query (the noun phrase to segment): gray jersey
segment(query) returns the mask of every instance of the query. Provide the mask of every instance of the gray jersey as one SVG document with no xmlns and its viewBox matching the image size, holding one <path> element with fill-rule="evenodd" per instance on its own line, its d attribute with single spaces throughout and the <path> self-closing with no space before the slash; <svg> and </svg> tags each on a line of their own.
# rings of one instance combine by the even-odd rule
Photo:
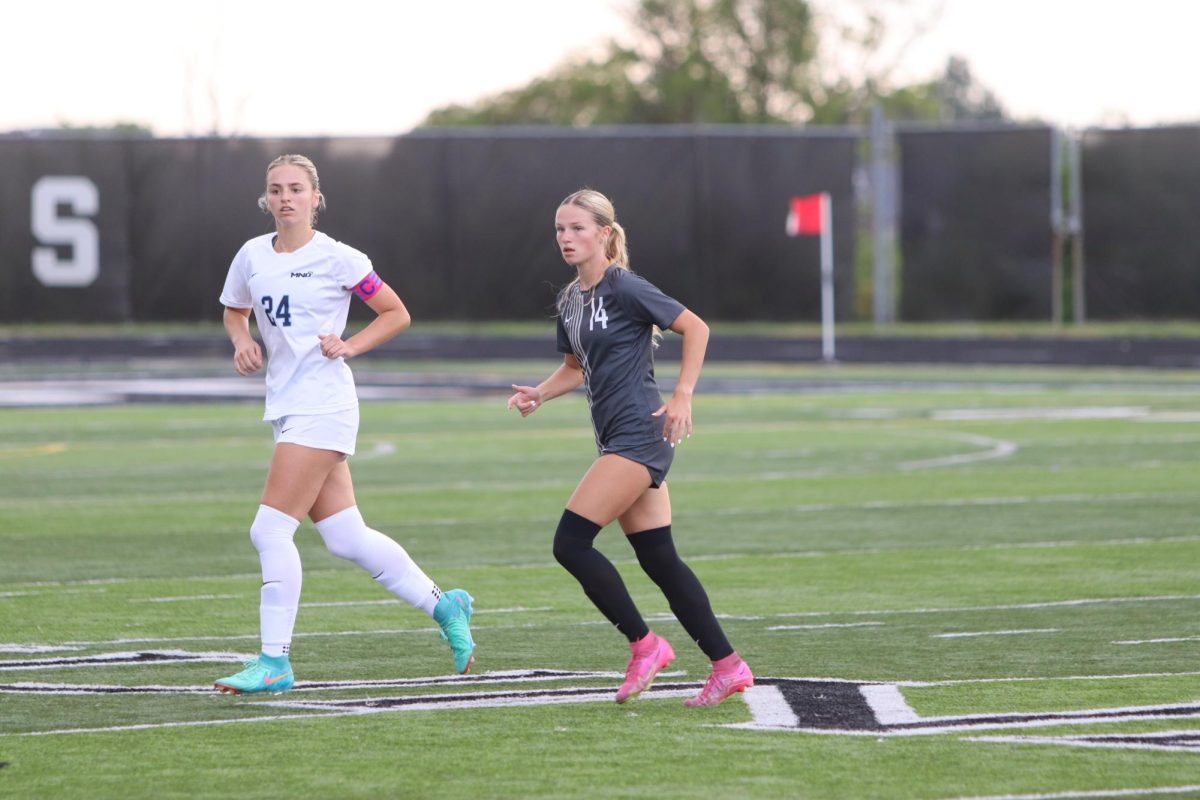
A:
<svg viewBox="0 0 1200 800">
<path fill-rule="evenodd" d="M 573 286 L 565 300 L 557 324 L 558 351 L 575 355 L 584 370 L 584 385 L 600 453 L 649 443 L 662 438 L 662 419 L 650 416 L 663 404 L 653 373 L 652 325 L 667 329 L 685 308 L 643 278 L 622 268 L 610 266 L 598 284 L 587 292 Z"/>
</svg>

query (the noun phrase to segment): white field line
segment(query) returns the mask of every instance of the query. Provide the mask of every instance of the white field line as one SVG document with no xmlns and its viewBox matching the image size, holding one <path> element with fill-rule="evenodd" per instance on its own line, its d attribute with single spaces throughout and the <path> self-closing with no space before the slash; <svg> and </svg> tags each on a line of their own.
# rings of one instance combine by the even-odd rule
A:
<svg viewBox="0 0 1200 800">
<path fill-rule="evenodd" d="M 957 434 L 943 437 L 965 442 L 984 449 L 979 452 L 961 454 L 899 463 L 898 468 L 903 471 L 911 471 L 952 466 L 1009 457 L 1018 451 L 1017 443 L 978 435 L 966 434 Z"/>
<path fill-rule="evenodd" d="M 120 665 L 155 666 L 166 666 L 213 662 L 217 663 L 236 662 L 245 660 L 248 656 L 240 653 L 224 652 L 192 652 L 176 650 L 177 651 L 151 651 L 156 655 L 175 657 L 174 660 L 166 658 L 146 663 L 140 659 L 145 653 L 137 652 L 112 652 L 88 656 L 84 655 L 60 657 L 60 663 L 37 663 L 46 659 L 8 660 L 0 660 L 0 672 L 57 669 L 72 669 Z"/>
<path fill-rule="evenodd" d="M 786 612 L 774 616 L 779 617 L 798 617 L 857 616 L 925 614 L 932 614 L 1052 608 L 1112 604 L 1127 604 L 1186 601 L 1200 600 L 1200 595 L 1164 595 L 1154 596 L 1103 598 L 1090 598 L 1018 604 L 1003 604 L 979 606 L 945 607 L 927 607 L 911 609 L 889 609 L 803 612 Z"/>
<path fill-rule="evenodd" d="M 1139 421 L 1162 423 L 1179 423 L 1177 422 L 1189 423 L 1200 422 L 1200 413 L 1194 412 L 1177 411 L 1173 412 L 1161 411 L 1155 413 L 1151 418 Z M 1169 437 L 1166 441 L 1173 443 L 1178 439 L 1187 439 L 1190 437 L 1184 437 Z"/>
<path fill-rule="evenodd" d="M 817 624 L 785 625 L 769 626 L 766 630 L 773 631 L 806 630 L 838 628 L 847 628 L 877 626 L 884 626 L 886 623 L 879 621 L 863 621 L 865 622 L 847 623 L 829 623 Z"/>
<path fill-rule="evenodd" d="M 1149 644 L 1172 643 L 1195 641 L 1200 641 L 1200 636 L 1194 636 L 1190 637 L 1185 637 L 1165 638 L 1141 640 L 1135 640 L 1113 641 L 1112 644 L 1117 645 L 1136 645 Z"/>
<path fill-rule="evenodd" d="M 859 691 L 871 709 L 876 719 L 880 724 L 889 725 L 920 722 L 921 718 L 917 713 L 907 702 L 900 691 L 898 686 L 893 684 L 860 685 Z"/>
<path fill-rule="evenodd" d="M 267 722 L 292 719 L 313 719 L 319 716 L 309 713 L 265 716 L 243 719 L 210 720 L 157 723 L 95 728 L 78 728 L 18 733 L 0 733 L 0 738 L 9 737 L 22 737 L 124 732 L 176 728 L 210 726 L 254 722 Z M 320 718 L 364 715 L 371 713 L 380 713 L 381 710 L 356 709 L 352 711 L 338 712 L 325 712 L 319 715 Z"/>
<path fill-rule="evenodd" d="M 799 720 L 792 708 L 777 686 L 763 685 L 765 686 L 753 686 L 745 690 L 743 694 L 744 699 L 751 712 L 753 719 L 768 725 L 782 727 L 795 727 Z"/>
<path fill-rule="evenodd" d="M 315 703 L 295 702 L 263 703 L 275 707 L 293 707 L 322 713 L 286 714 L 238 719 L 155 723 L 97 728 L 79 728 L 19 733 L 0 733 L 0 738 L 76 734 L 123 732 L 169 728 L 265 722 L 293 719 L 316 719 L 407 711 L 446 710 L 448 704 L 443 700 L 433 700 L 429 702 L 408 704 L 401 708 L 359 708 L 347 711 L 329 711 L 327 707 Z M 547 697 L 527 698 L 507 696 L 452 702 L 451 709 L 482 708 L 496 708 L 559 704 L 612 702 L 612 690 L 604 689 L 591 694 L 576 694 L 560 697 Z M 657 689 L 642 695 L 640 702 L 655 699 L 668 699 L 691 696 L 696 691 L 694 687 L 685 689 Z"/>
<path fill-rule="evenodd" d="M 386 598 L 388 599 L 352 601 L 306 602 L 299 604 L 303 608 L 351 607 L 366 606 L 376 606 L 399 605 L 403 607 L 408 605 L 396 598 Z M 482 608 L 473 610 L 472 614 L 509 614 L 554 611 L 553 607 L 511 607 L 509 608 Z"/>
<path fill-rule="evenodd" d="M 481 608 L 473 611 L 471 615 L 486 614 L 512 614 L 553 611 L 554 607 L 519 607 L 499 608 Z"/>
<path fill-rule="evenodd" d="M 152 645 L 193 642 L 256 641 L 260 639 L 260 635 L 256 633 L 242 634 L 204 635 L 170 637 L 147 637 L 65 642 L 60 645 L 32 645 L 25 643 L 0 643 L 0 652 L 5 652 L 5 648 L 40 647 L 48 648 L 46 651 L 135 644 Z M 437 633 L 438 627 L 416 627 L 414 628 L 362 630 L 318 631 L 294 632 L 293 639 L 308 638 L 384 636 Z M 526 608 L 475 610 L 472 615 L 487 613 L 518 613 L 540 611 L 553 609 Z M 530 624 L 512 625 L 489 625 L 488 630 L 505 630 L 528 629 L 536 627 Z M 675 619 L 672 614 L 665 613 L 656 615 L 646 614 L 646 620 L 651 621 Z M 611 624 L 604 621 L 587 620 L 564 624 L 571 626 L 587 626 L 597 624 Z M 730 617 L 719 615 L 722 619 Z M 756 620 L 761 617 L 750 617 Z"/>
<path fill-rule="evenodd" d="M 780 511 L 796 513 L 838 511 L 901 510 L 911 508 L 1005 507 L 1010 506 L 1037 505 L 1107 504 L 1167 500 L 1193 500 L 1200 496 L 1198 492 L 1177 492 L 1159 493 L 1137 492 L 1114 494 L 1075 494 L 1039 496 L 1035 495 L 1018 495 L 1003 497 L 975 497 L 935 500 L 903 501 L 867 501 L 859 503 L 823 503 L 801 504 L 771 509 L 769 513 Z M 745 508 L 705 511 L 704 516 L 726 515 L 731 516 L 743 516 L 748 512 Z"/>
<path fill-rule="evenodd" d="M 204 595 L 146 598 L 130 598 L 128 603 L 164 603 L 187 602 L 205 602 L 215 600 L 247 600 L 247 594 L 212 594 Z M 374 600 L 319 602 L 306 602 L 299 604 L 303 608 L 343 607 L 405 605 L 397 598 Z M 553 611 L 553 607 L 526 608 L 515 607 L 496 609 L 480 609 L 472 612 L 476 614 L 497 614 Z"/>
<path fill-rule="evenodd" d="M 241 594 L 210 594 L 206 595 L 182 596 L 147 598 L 129 598 L 127 602 L 136 604 L 155 603 L 193 602 L 231 599 L 244 600 L 248 596 Z"/>
<path fill-rule="evenodd" d="M 1069 607 L 1111 604 L 1128 604 L 1200 600 L 1200 595 L 1170 595 L 1162 596 L 1082 599 L 1023 604 L 1004 604 L 989 606 L 979 606 L 857 611 L 851 610 L 808 612 L 789 612 L 773 615 L 749 616 L 721 615 L 722 619 L 752 620 L 852 616 L 914 615 Z M 115 645 L 146 644 L 150 645 L 210 641 L 246 641 L 259 639 L 259 634 L 227 634 L 172 637 L 153 637 L 64 642 L 56 646 L 61 648 L 96 647 Z M 403 635 L 436 632 L 436 628 L 419 627 L 398 629 L 324 631 L 296 632 L 294 638 L 310 638 Z M 496 630 L 534 628 L 529 624 L 488 626 Z M 580 620 L 566 625 L 582 626 L 605 624 L 602 620 Z M 665 613 L 646 615 L 649 621 L 673 619 L 672 615 Z M 0 643 L 0 648 L 33 646 L 28 642 Z M 783 625 L 767 628 L 771 630 L 795 630 L 803 627 Z M 512 613 L 542 610 L 538 609 L 513 609 Z M 885 624 L 878 621 L 868 621 L 863 626 Z M 53 647 L 39 642 L 38 646 Z M 1189 673 L 1166 673 L 1171 674 L 1193 674 Z M 498 610 L 492 613 L 505 613 Z"/>
<path fill-rule="evenodd" d="M 1187 785 L 1185 786 L 1137 788 L 1129 789 L 1081 790 L 1047 793 L 994 795 L 984 796 L 960 796 L 946 800 L 1068 800 L 1092 798 L 1130 797 L 1147 796 L 1161 794 L 1179 794 L 1200 791 L 1200 785 Z"/>
<path fill-rule="evenodd" d="M 456 490 L 467 492 L 483 489 L 500 492 L 518 492 L 536 489 L 557 489 L 574 487 L 578 479 L 571 478 L 519 481 L 460 481 L 395 484 L 376 489 L 368 487 L 356 490 L 356 496 L 403 495 L 425 494 L 433 490 Z M 228 492 L 204 491 L 188 492 L 164 492 L 137 496 L 138 507 L 157 507 L 204 503 L 220 504 L 229 502 Z M 119 495 L 77 494 L 79 495 L 54 497 L 55 507 L 117 507 L 130 505 L 130 497 Z M 0 508 L 23 508 L 42 506 L 46 501 L 44 497 L 11 497 L 0 499 Z M 741 477 L 740 481 L 753 481 L 771 479 L 767 475 Z M 261 470 L 266 471 L 268 464 L 264 463 Z"/>
<path fill-rule="evenodd" d="M 959 638 L 993 636 L 1001 636 L 1018 635 L 1040 633 L 1057 633 L 1061 630 L 1057 628 L 1043 628 L 1039 629 L 1020 629 L 991 631 L 969 632 L 960 632 L 937 634 L 932 634 L 930 638 Z"/>
<path fill-rule="evenodd" d="M 1167 537 L 1132 537 L 1116 539 L 1057 540 L 950 546 L 933 545 L 917 547 L 871 547 L 834 550 L 781 551 L 769 554 L 770 558 L 805 559 L 927 552 L 1000 552 L 1015 550 L 1110 546 L 1134 546 L 1191 543 L 1200 542 L 1200 535 Z M 147 582 L 144 578 L 109 578 L 72 581 L 42 581 L 12 585 L 23 588 L 17 591 L 0 592 L 0 600 L 52 593 L 33 591 L 38 589 L 53 590 L 55 594 L 72 593 L 90 593 L 83 590 L 63 590 L 71 586 L 114 586 Z M 260 580 L 258 572 L 217 576 L 211 575 L 186 576 L 172 579 L 173 583 L 243 580 Z M 734 553 L 689 556 L 689 561 L 730 561 L 763 558 L 763 553 Z M 558 569 L 558 565 L 548 562 L 530 562 L 494 565 L 496 569 Z M 334 569 L 306 570 L 305 578 L 328 577 L 337 575 L 341 571 Z M 614 563 L 635 565 L 635 559 L 613 559 Z M 94 589 L 94 593 L 103 593 L 105 589 Z"/>
<path fill-rule="evenodd" d="M 299 605 L 304 608 L 324 608 L 335 607 L 399 605 L 401 602 L 397 597 L 383 599 L 373 600 L 339 601 L 319 602 L 303 602 Z"/>
<path fill-rule="evenodd" d="M 672 622 L 678 619 L 670 612 L 643 613 L 646 622 L 657 622 L 661 621 Z M 761 615 L 735 615 L 716 613 L 716 618 L 720 620 L 761 621 L 766 618 Z M 566 624 L 568 625 L 583 626 L 612 625 L 605 619 L 595 619 Z M 528 626 L 499 626 L 499 630 L 508 627 L 530 627 Z M 497 626 L 489 626 L 489 629 L 497 629 Z"/>
<path fill-rule="evenodd" d="M 894 685 L 915 688 L 951 686 L 974 684 L 1031 682 L 1043 683 L 1061 681 L 1136 680 L 1151 678 L 1191 677 L 1200 676 L 1200 670 L 1179 672 L 1135 673 L 1129 674 L 1097 675 L 1041 676 L 1002 677 L 988 678 L 958 679 L 935 681 L 894 681 Z"/>
<path fill-rule="evenodd" d="M 212 685 L 193 686 L 142 685 L 130 687 L 102 684 L 59 684 L 39 682 L 12 682 L 0 684 L 0 694 L 17 693 L 24 695 L 43 695 L 47 696 L 68 695 L 91 695 L 119 691 L 123 693 L 178 694 L 213 694 Z"/>
<path fill-rule="evenodd" d="M 96 578 L 69 580 L 37 581 L 14 585 L 30 589 L 57 589 L 74 586 L 103 586 L 146 583 L 150 580 L 144 577 L 132 578 Z M 204 575 L 173 577 L 169 579 L 171 583 L 200 582 L 261 579 L 261 573 L 257 571 L 245 573 L 233 573 L 225 575 Z M 337 574 L 338 570 L 330 569 L 321 570 L 305 570 L 305 577 L 312 575 L 328 576 Z"/>
<path fill-rule="evenodd" d="M 115 645 L 144 644 L 161 644 L 191 642 L 255 640 L 260 638 L 260 634 L 229 634 L 227 635 L 199 635 L 195 636 L 128 638 L 90 641 L 74 641 L 57 645 L 28 645 L 24 643 L 0 643 L 0 652 L 6 652 L 5 648 L 11 648 L 35 646 L 60 650 Z M 368 630 L 294 632 L 293 638 L 322 638 L 326 637 L 419 634 L 424 634 L 438 631 L 437 627 L 418 627 L 420 628 Z M 474 611 L 472 615 L 484 613 L 519 613 L 554 610 L 551 608 L 514 608 L 510 609 L 491 609 Z M 529 628 L 529 624 L 511 626 L 489 626 L 490 629 L 506 629 Z M 573 623 L 579 625 L 593 624 L 591 621 Z M 669 615 L 658 615 L 664 619 L 674 619 Z M 654 615 L 648 615 L 647 619 L 655 619 Z"/>
<path fill-rule="evenodd" d="M 192 642 L 259 641 L 261 637 L 258 633 L 248 634 L 204 635 L 173 637 L 162 637 L 128 638 L 87 641 L 75 641 L 64 643 L 65 647 L 76 648 L 139 644 L 150 645 Z M 323 632 L 315 631 L 294 633 L 294 638 L 317 638 L 347 636 L 348 637 L 382 635 L 425 634 L 438 631 L 438 628 L 414 628 L 409 629 L 356 630 Z"/>
<path fill-rule="evenodd" d="M 298 682 L 289 693 L 327 692 L 337 690 L 345 690 L 476 686 L 517 682 L 524 684 L 574 680 L 620 680 L 625 676 L 623 672 L 539 670 L 498 670 L 469 675 L 453 675 L 391 679 Z M 55 695 L 81 695 L 111 693 L 191 694 L 214 695 L 211 683 L 196 685 L 157 685 L 69 684 L 21 681 L 0 683 L 0 693 Z M 664 671 L 657 674 L 662 678 L 687 678 L 687 673 L 681 670 Z"/>
<path fill-rule="evenodd" d="M 809 727 L 781 728 L 770 727 L 757 722 L 738 723 L 721 726 L 735 729 L 772 730 L 788 733 L 795 733 L 882 738 L 926 736 L 982 730 L 1013 729 L 1117 723 L 1129 721 L 1130 717 L 1111 714 L 1111 708 L 1073 714 L 1057 713 L 1045 719 L 1006 721 L 1002 719 L 1005 715 L 984 716 L 977 722 L 971 722 L 972 717 L 922 718 L 921 722 L 938 722 L 944 719 L 954 724 L 914 727 L 898 727 L 882 730 L 851 730 Z M 1147 721 L 1191 719 L 1200 719 L 1200 712 L 1188 713 L 1157 713 L 1147 712 L 1136 717 L 1136 721 Z"/>
<path fill-rule="evenodd" d="M 1196 736 L 1196 730 L 1180 731 L 1086 737 L 1077 735 L 1056 737 L 1024 736 L 983 736 L 963 737 L 963 741 L 972 741 L 1023 744 L 1050 744 L 1109 749 L 1166 751 L 1199 753 L 1197 746 L 1162 744 L 1126 741 L 1130 738 L 1162 738 L 1178 736 Z"/>
<path fill-rule="evenodd" d="M 930 419 L 937 421 L 1021 421 L 1094 420 L 1127 419 L 1147 416 L 1151 411 L 1146 407 L 1127 407 L 1096 406 L 1092 407 L 1048 408 L 983 408 L 934 410 L 930 415 Z"/>
<path fill-rule="evenodd" d="M 76 589 L 63 589 L 55 592 L 56 595 L 102 594 L 106 592 L 106 589 L 95 588 L 89 589 L 78 588 Z M 42 593 L 36 591 L 24 590 L 25 591 L 0 592 L 0 599 L 20 597 L 37 596 Z"/>
<path fill-rule="evenodd" d="M 559 696 L 549 695 L 527 696 L 515 695 L 511 692 L 477 692 L 468 697 L 464 695 L 429 695 L 427 699 L 398 706 L 384 707 L 371 710 L 400 712 L 405 711 L 439 711 L 470 708 L 501 708 L 600 702 L 612 704 L 613 690 L 606 688 L 596 688 Z M 389 699 L 365 697 L 352 701 L 284 700 L 264 702 L 263 706 L 282 708 L 305 708 L 318 710 L 339 707 L 349 702 L 364 704 Z M 651 699 L 662 699 L 692 696 L 696 690 L 694 686 L 686 688 L 656 686 L 652 692 L 646 692 L 639 696 L 639 703 Z"/>
<path fill-rule="evenodd" d="M 768 557 L 774 559 L 802 559 L 837 558 L 915 553 L 956 553 L 1077 548 L 1105 546 L 1138 546 L 1200 542 L 1200 535 L 1175 537 L 1133 537 L 1118 539 L 1094 540 L 1063 540 L 997 543 L 982 545 L 932 545 L 897 547 L 868 547 L 831 550 L 780 551 L 768 553 L 736 553 L 697 555 L 689 556 L 688 561 L 735 561 Z M 543 569 L 555 566 L 544 562 L 502 565 L 507 569 Z M 637 566 L 636 559 L 612 558 L 613 564 Z"/>
</svg>

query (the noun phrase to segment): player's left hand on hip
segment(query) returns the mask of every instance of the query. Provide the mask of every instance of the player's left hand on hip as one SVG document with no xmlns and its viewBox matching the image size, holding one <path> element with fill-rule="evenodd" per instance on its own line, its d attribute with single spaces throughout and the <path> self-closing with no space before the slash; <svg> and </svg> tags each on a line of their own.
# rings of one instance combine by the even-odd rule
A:
<svg viewBox="0 0 1200 800">
<path fill-rule="evenodd" d="M 662 405 L 658 410 L 653 413 L 654 417 L 666 415 L 662 432 L 663 440 L 670 443 L 672 448 L 681 443 L 686 438 L 690 438 L 692 428 L 691 423 L 690 413 L 681 413 L 677 410 L 672 410 L 670 401 Z"/>
</svg>

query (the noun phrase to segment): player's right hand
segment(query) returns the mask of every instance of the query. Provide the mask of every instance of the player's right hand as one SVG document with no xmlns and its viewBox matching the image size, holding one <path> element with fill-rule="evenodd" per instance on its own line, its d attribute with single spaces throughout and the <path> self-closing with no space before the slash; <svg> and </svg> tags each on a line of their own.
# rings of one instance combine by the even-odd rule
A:
<svg viewBox="0 0 1200 800">
<path fill-rule="evenodd" d="M 259 370 L 263 365 L 263 361 L 261 349 L 257 342 L 251 339 L 247 343 L 235 346 L 234 363 L 235 368 L 240 375 L 247 376 Z"/>
<path fill-rule="evenodd" d="M 513 384 L 512 388 L 515 392 L 509 399 L 507 403 L 508 410 L 516 407 L 523 417 L 527 417 L 539 407 L 541 400 L 541 394 L 537 388 Z"/>
</svg>

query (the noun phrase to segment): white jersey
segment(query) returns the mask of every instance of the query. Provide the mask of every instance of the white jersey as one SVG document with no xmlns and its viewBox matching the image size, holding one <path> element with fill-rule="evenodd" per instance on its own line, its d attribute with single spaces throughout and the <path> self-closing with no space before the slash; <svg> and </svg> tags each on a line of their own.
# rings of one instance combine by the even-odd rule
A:
<svg viewBox="0 0 1200 800">
<path fill-rule="evenodd" d="M 353 288 L 373 271 L 368 256 L 317 231 L 309 243 L 292 253 L 277 253 L 273 247 L 274 233 L 248 240 L 234 257 L 219 301 L 226 307 L 241 309 L 252 308 L 267 354 L 265 420 L 274 420 L 289 414 L 326 414 L 358 407 L 358 400 L 351 371 L 342 358 L 328 359 L 320 353 L 319 335 L 329 333 L 341 335 L 345 329 Z"/>
</svg>

